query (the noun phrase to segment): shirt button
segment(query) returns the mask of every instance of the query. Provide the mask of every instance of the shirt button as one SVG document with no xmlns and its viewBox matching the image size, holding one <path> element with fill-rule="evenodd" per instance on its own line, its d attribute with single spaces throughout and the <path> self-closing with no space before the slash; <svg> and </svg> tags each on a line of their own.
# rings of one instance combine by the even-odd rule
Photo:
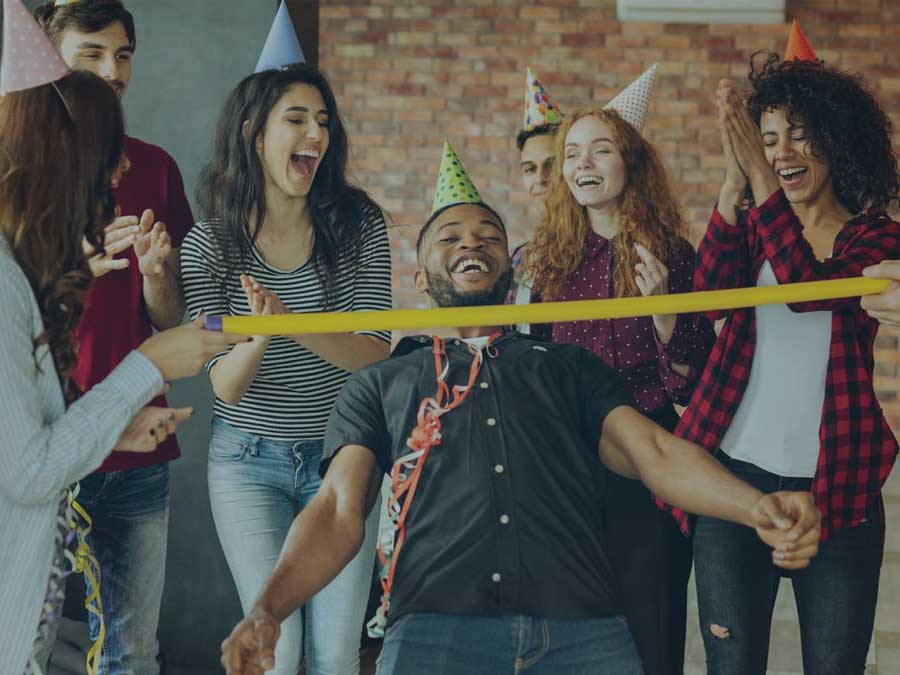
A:
<svg viewBox="0 0 900 675">
<path fill-rule="evenodd" d="M 505 525 L 509 523 L 510 519 L 508 515 L 504 514 L 502 515 L 501 515 L 499 519 L 501 524 Z"/>
<path fill-rule="evenodd" d="M 493 582 L 498 583 L 500 582 L 502 578 L 500 573 L 496 572 L 492 574 L 491 578 Z"/>
<path fill-rule="evenodd" d="M 505 469 L 503 465 L 499 464 L 496 464 L 494 468 L 495 473 L 499 474 L 503 473 Z"/>
<path fill-rule="evenodd" d="M 487 382 L 482 382 L 481 381 L 480 386 L 482 389 L 486 389 L 489 387 L 489 383 Z"/>
<path fill-rule="evenodd" d="M 486 422 L 488 426 L 492 426 L 492 427 L 496 425 L 496 419 L 494 418 L 487 418 Z"/>
</svg>

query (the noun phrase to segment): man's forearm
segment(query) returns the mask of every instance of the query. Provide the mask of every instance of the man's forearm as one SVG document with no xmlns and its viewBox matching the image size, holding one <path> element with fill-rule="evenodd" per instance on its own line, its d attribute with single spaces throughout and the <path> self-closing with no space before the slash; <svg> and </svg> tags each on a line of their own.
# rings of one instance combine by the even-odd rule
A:
<svg viewBox="0 0 900 675">
<path fill-rule="evenodd" d="M 153 277 L 143 276 L 143 298 L 148 316 L 154 328 L 161 331 L 180 325 L 184 317 L 185 305 L 180 278 L 166 261 L 162 275 Z"/>
<path fill-rule="evenodd" d="M 752 526 L 751 512 L 762 496 L 761 492 L 733 475 L 718 462 L 702 447 L 679 438 L 657 427 L 652 441 L 658 450 L 651 459 L 637 466 L 641 479 L 659 498 L 690 513 L 713 517 Z"/>
<path fill-rule="evenodd" d="M 337 576 L 344 567 L 351 561 L 361 547 L 365 532 L 365 520 L 361 515 L 341 516 L 338 510 L 337 499 L 332 495 L 321 491 L 314 499 L 294 520 L 273 573 L 265 584 L 254 606 L 272 615 L 279 622 L 283 621 Z"/>
</svg>

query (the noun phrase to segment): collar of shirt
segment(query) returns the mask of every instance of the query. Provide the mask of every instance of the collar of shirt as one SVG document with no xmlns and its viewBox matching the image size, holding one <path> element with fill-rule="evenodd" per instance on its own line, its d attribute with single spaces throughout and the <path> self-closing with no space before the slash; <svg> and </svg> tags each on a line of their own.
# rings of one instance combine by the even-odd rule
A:
<svg viewBox="0 0 900 675">
<path fill-rule="evenodd" d="M 420 349 L 431 346 L 433 342 L 433 337 L 426 335 L 418 335 L 401 338 L 391 355 L 390 358 L 400 357 Z M 512 338 L 523 338 L 537 343 L 546 342 L 542 338 L 531 335 L 524 334 L 511 329 L 503 329 L 502 334 L 493 344 L 495 346 L 500 346 L 503 342 Z M 457 348 L 468 353 L 468 346 L 462 338 L 444 338 L 448 349 Z"/>
<path fill-rule="evenodd" d="M 585 242 L 585 256 L 588 258 L 595 258 L 602 253 L 609 243 L 610 240 L 589 229 Z"/>
</svg>

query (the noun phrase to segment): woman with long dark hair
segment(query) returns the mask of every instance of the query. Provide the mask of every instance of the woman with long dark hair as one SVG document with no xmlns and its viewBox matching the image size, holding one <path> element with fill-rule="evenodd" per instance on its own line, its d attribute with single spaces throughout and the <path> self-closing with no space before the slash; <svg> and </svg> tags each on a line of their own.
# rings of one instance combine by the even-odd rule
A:
<svg viewBox="0 0 900 675">
<path fill-rule="evenodd" d="M 694 250 L 684 238 L 685 229 L 678 203 L 659 154 L 640 132 L 638 119 L 627 120 L 615 109 L 584 109 L 569 113 L 557 132 L 555 161 L 544 215 L 526 251 L 526 276 L 533 280 L 533 301 L 570 300 L 641 296 L 691 291 Z M 605 527 L 612 562 L 622 590 L 622 607 L 637 644 L 647 675 L 681 674 L 684 658 L 687 588 L 691 565 L 690 542 L 668 517 L 654 506 L 649 490 L 641 482 L 610 474 L 608 481 Z M 640 411 L 671 432 L 679 420 L 673 404 L 687 402 L 714 339 L 711 325 L 702 316 L 669 314 L 644 318 L 556 323 L 538 328 L 555 342 L 578 344 L 595 353 L 624 378 Z"/>
<path fill-rule="evenodd" d="M 790 575 L 799 615 L 804 673 L 862 675 L 872 634 L 884 543 L 884 514 L 881 489 L 895 461 L 898 445 L 879 405 L 873 383 L 873 347 L 878 324 L 862 310 L 858 297 L 720 312 L 726 319 L 709 361 L 678 428 L 679 435 L 706 447 L 733 473 L 766 493 L 786 489 L 811 491 L 823 519 L 819 553 L 808 568 Z M 865 267 L 900 254 L 900 225 L 884 212 L 898 201 L 900 184 L 889 119 L 860 78 L 816 61 L 782 61 L 763 52 L 753 58 L 748 101 L 741 100 L 731 82 L 723 79 L 716 96 L 727 168 L 720 196 L 700 247 L 695 285 L 698 290 L 771 285 L 859 276 Z M 710 674 L 763 674 L 766 669 L 772 613 L 781 576 L 768 547 L 758 546 L 722 520 L 699 517 L 694 530 L 695 567 L 701 628 Z"/>
<path fill-rule="evenodd" d="M 220 119 L 212 160 L 202 173 L 198 195 L 205 220 L 194 227 L 181 248 L 184 285 L 189 313 L 261 315 L 289 312 L 374 310 L 391 308 L 390 255 L 384 215 L 364 191 L 350 185 L 346 176 L 348 141 L 330 86 L 321 71 L 305 63 L 259 72 L 244 79 L 229 96 Z M 313 498 L 321 483 L 318 470 L 327 418 L 340 389 L 351 372 L 388 356 L 389 333 L 262 336 L 213 358 L 208 366 L 216 398 L 209 454 L 209 489 L 216 528 L 246 612 L 275 564 L 294 517 Z M 305 648 L 308 673 L 357 674 L 359 641 L 372 577 L 377 521 L 376 508 L 359 555 L 336 580 L 308 603 Z M 293 675 L 298 669 L 304 632 L 299 611 L 284 623 L 276 652 L 277 672 Z"/>
<path fill-rule="evenodd" d="M 96 75 L 75 71 L 56 82 L 4 95 L 0 100 L 0 316 L 4 317 L 0 341 L 0 421 L 5 433 L 0 452 L 0 538 L 11 545 L 0 547 L 0 569 L 5 570 L 0 599 L 0 635 L 4 635 L 0 673 L 41 672 L 34 655 L 42 650 L 51 616 L 61 610 L 66 529 L 66 488 L 98 467 L 112 450 L 152 452 L 191 411 L 145 406 L 162 390 L 165 380 L 196 374 L 210 354 L 222 349 L 235 338 L 201 330 L 197 323 L 166 331 L 147 340 L 97 386 L 79 393 L 70 378 L 77 357 L 73 335 L 83 312 L 82 297 L 93 281 L 82 243 L 85 238 L 98 252 L 103 250 L 104 229 L 113 221 L 112 181 L 122 155 L 123 118 L 114 90 Z"/>
</svg>

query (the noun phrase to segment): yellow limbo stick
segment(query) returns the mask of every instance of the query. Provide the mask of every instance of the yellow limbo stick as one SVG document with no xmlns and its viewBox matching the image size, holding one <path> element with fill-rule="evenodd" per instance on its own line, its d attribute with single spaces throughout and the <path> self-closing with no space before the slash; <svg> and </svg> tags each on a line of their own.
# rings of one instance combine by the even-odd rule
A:
<svg viewBox="0 0 900 675">
<path fill-rule="evenodd" d="M 882 292 L 890 285 L 891 281 L 863 277 L 782 285 L 651 296 L 532 304 L 372 311 L 286 314 L 261 316 L 208 316 L 205 323 L 207 329 L 247 335 L 280 335 L 326 333 L 345 333 L 363 331 L 489 326 L 638 317 L 660 314 L 679 314 L 751 307 L 767 304 L 784 304 L 863 296 Z"/>
</svg>

